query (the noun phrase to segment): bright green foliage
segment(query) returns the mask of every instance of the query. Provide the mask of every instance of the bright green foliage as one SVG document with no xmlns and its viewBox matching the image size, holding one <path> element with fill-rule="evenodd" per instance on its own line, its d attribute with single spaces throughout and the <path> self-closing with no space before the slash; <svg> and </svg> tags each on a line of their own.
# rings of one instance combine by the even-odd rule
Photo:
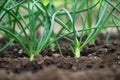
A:
<svg viewBox="0 0 120 80">
<path fill-rule="evenodd" d="M 49 47 L 54 51 L 57 47 L 62 55 L 61 47 L 59 45 L 58 40 L 63 37 L 75 45 L 70 44 L 70 48 L 76 58 L 79 58 L 81 52 L 85 46 L 91 43 L 94 43 L 96 36 L 102 31 L 107 32 L 107 28 L 116 28 L 119 33 L 120 31 L 120 17 L 117 16 L 120 16 L 120 1 L 118 0 L 113 1 L 107 0 L 56 0 L 27 0 L 27 2 L 22 0 L 17 2 L 14 0 L 2 0 L 0 3 L 0 34 L 9 38 L 10 41 L 5 45 L 0 48 L 0 51 L 2 51 L 12 44 L 14 44 L 14 40 L 15 41 L 23 48 L 26 53 L 30 58 L 31 61 L 34 60 L 34 56 L 42 52 L 46 47 Z M 59 24 L 60 28 L 56 34 L 54 30 L 55 29 L 59 26 L 55 26 L 54 23 L 55 23 Z M 87 38 L 83 42 L 83 37 L 86 33 L 87 34 Z M 74 39 L 71 39 L 67 36 L 72 35 Z M 76 23 L 79 23 L 79 30 L 77 27 Z M 108 35 L 107 40 L 108 40 L 111 33 L 109 34 Z M 37 35 L 37 32 L 40 33 L 40 36 Z M 43 29 L 40 32 L 39 29 Z M 62 6 L 62 9 L 59 8 Z M 77 20 L 81 21 L 77 22 Z M 80 37 L 79 39 L 77 38 Z"/>
</svg>

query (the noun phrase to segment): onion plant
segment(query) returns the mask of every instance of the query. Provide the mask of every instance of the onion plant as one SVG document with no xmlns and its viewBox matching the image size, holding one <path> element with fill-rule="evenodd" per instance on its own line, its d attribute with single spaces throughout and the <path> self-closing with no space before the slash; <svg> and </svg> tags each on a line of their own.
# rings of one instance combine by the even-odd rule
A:
<svg viewBox="0 0 120 80">
<path fill-rule="evenodd" d="M 80 40 L 80 42 L 77 38 L 77 34 L 79 34 L 78 31 L 80 31 L 76 29 L 76 24 L 75 26 L 76 22 L 75 24 L 76 17 L 74 17 L 78 14 L 76 14 L 77 10 L 76 6 L 77 7 L 78 0 L 75 0 L 72 13 L 73 23 L 72 22 L 73 26 L 72 24 L 73 32 L 74 41 L 73 39 L 74 44 L 74 47 L 70 46 L 70 47 L 72 50 L 74 54 L 74 56 L 78 58 L 79 56 L 80 58 L 80 53 L 86 45 L 92 42 L 94 42 L 95 38 L 96 37 L 98 33 L 100 33 L 101 30 L 105 29 L 104 27 L 106 23 L 109 23 L 107 22 L 111 20 L 108 20 L 113 17 L 115 14 L 114 15 L 114 10 L 117 10 L 119 13 L 119 9 L 118 11 L 117 7 L 114 6 L 114 7 L 111 5 L 113 5 L 109 0 L 103 1 L 105 0 L 98 1 L 100 5 L 99 7 L 98 14 L 96 16 L 97 16 L 96 23 L 92 28 L 92 20 L 91 22 L 92 18 L 92 16 L 91 12 L 92 14 L 92 9 L 89 9 L 89 7 L 88 0 L 86 0 L 87 8 L 88 8 L 87 10 L 85 9 L 87 13 L 87 17 L 83 16 L 82 17 L 83 23 L 83 27 L 80 33 L 81 33 Z M 87 31 L 87 37 L 85 41 L 84 41 L 82 45 L 81 41 L 83 36 L 83 32 L 84 32 Z M 110 5 L 113 7 L 113 10 L 109 11 L 109 8 L 108 8 Z M 80 1 L 83 3 L 84 3 L 84 1 Z M 88 25 L 86 25 L 86 22 L 87 22 Z M 120 3 L 116 4 L 119 5 L 119 4 Z M 107 26 L 110 27 L 110 26 L 111 25 Z M 112 26 L 115 27 L 115 25 Z M 86 29 L 86 26 L 88 27 Z M 89 30 L 85 30 L 87 29 L 88 29 Z M 80 11 L 79 13 L 81 13 Z M 94 16 L 96 15 L 92 15 Z M 86 19 L 83 19 L 84 18 Z M 118 30 L 118 27 L 117 28 Z"/>
<path fill-rule="evenodd" d="M 5 21 L 3 26 L 3 24 L 0 25 L 1 26 L 0 29 L 1 30 L 9 36 L 11 37 L 11 38 L 10 42 L 1 49 L 2 51 L 5 48 L 15 40 L 19 43 L 22 48 L 23 48 L 30 58 L 30 60 L 33 60 L 35 55 L 42 51 L 46 46 L 46 45 L 49 41 L 49 39 L 52 33 L 53 29 L 53 24 L 51 24 L 51 21 L 46 8 L 44 4 L 41 2 L 28 0 L 28 3 L 23 3 L 23 1 L 17 2 L 9 0 L 9 1 L 8 0 L 4 1 L 5 5 L 4 3 L 3 6 L 1 10 L 1 16 L 4 20 L 4 17 L 7 17 L 6 23 Z M 43 26 L 43 32 L 41 33 L 41 37 L 35 37 L 37 36 L 36 33 L 38 28 Z M 20 9 L 25 10 L 25 11 L 27 14 L 27 18 L 24 17 L 23 13 L 21 13 Z M 19 31 L 15 30 L 16 28 L 20 28 L 17 30 L 21 30 Z M 18 17 L 22 19 L 20 21 L 18 18 Z M 5 24 L 7 23 L 8 25 Z"/>
</svg>

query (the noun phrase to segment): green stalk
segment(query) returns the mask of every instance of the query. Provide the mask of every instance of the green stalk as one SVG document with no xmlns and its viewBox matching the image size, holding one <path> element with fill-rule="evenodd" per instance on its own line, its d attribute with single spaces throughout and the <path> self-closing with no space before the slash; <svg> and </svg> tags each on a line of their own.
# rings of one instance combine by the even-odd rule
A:
<svg viewBox="0 0 120 80">
<path fill-rule="evenodd" d="M 78 0 L 75 0 L 75 2 L 73 8 L 73 12 L 72 10 L 73 14 L 72 13 L 73 23 L 72 25 L 73 29 L 73 34 L 75 47 L 74 57 L 77 58 L 81 57 L 80 56 L 80 48 L 79 50 L 80 44 L 77 38 L 77 32 L 75 24 L 76 24 L 75 21 L 76 23 L 75 19 L 76 21 L 76 12 L 75 14 L 76 11 Z"/>
<path fill-rule="evenodd" d="M 87 24 L 88 28 L 90 28 L 92 27 L 92 9 L 89 9 L 87 12 L 87 22 L 88 26 Z M 87 7 L 88 9 L 90 5 L 91 7 L 91 3 L 93 2 L 89 3 L 89 0 L 87 0 Z M 91 32 L 91 30 L 88 30 L 87 33 L 87 37 Z"/>
</svg>

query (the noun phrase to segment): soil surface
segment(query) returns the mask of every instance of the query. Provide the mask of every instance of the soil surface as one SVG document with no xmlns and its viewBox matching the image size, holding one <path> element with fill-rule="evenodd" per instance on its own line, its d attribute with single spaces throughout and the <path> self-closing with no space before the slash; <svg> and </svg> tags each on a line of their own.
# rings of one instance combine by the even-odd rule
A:
<svg viewBox="0 0 120 80">
<path fill-rule="evenodd" d="M 63 55 L 60 55 L 57 49 L 54 51 L 52 51 L 48 48 L 44 50 L 41 54 L 36 56 L 34 61 L 30 62 L 28 57 L 17 43 L 12 44 L 11 46 L 4 51 L 2 52 L 0 52 L 0 80 L 120 80 L 120 35 L 113 35 L 108 42 L 105 42 L 105 39 L 103 35 L 99 35 L 99 37 L 97 37 L 94 45 L 92 44 L 89 45 L 85 47 L 83 51 L 81 53 L 81 57 L 76 59 L 77 58 L 74 58 L 68 46 L 69 44 L 69 42 L 63 39 L 62 39 L 59 41 Z M 0 47 L 1 47 L 8 42 L 8 39 L 7 38 L 3 38 L 1 39 L 0 40 Z"/>
</svg>

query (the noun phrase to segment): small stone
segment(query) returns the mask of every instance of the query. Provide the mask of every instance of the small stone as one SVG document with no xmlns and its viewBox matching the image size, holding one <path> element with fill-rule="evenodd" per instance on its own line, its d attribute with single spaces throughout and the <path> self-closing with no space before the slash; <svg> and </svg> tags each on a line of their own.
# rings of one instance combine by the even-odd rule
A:
<svg viewBox="0 0 120 80">
<path fill-rule="evenodd" d="M 76 66 L 72 66 L 72 70 L 76 71 L 77 69 L 77 67 Z"/>
<path fill-rule="evenodd" d="M 120 65 L 120 61 L 119 60 L 118 65 Z"/>
<path fill-rule="evenodd" d="M 98 59 L 98 57 L 96 56 L 93 58 Z"/>
<path fill-rule="evenodd" d="M 94 55 L 90 54 L 87 56 L 90 57 Z"/>
<path fill-rule="evenodd" d="M 42 60 L 37 63 L 40 64 L 41 64 L 45 61 L 43 60 Z"/>
<path fill-rule="evenodd" d="M 51 55 L 54 57 L 59 57 L 60 55 L 61 54 L 56 54 L 58 53 Z"/>
<path fill-rule="evenodd" d="M 117 41 L 115 41 L 114 40 L 113 45 L 117 45 Z"/>
<path fill-rule="evenodd" d="M 23 50 L 21 49 L 17 52 L 20 54 L 24 53 L 23 52 Z"/>
<path fill-rule="evenodd" d="M 118 59 L 120 59 L 120 56 L 118 56 Z"/>
<path fill-rule="evenodd" d="M 16 48 L 13 49 L 14 53 L 15 52 L 19 50 Z"/>
</svg>

